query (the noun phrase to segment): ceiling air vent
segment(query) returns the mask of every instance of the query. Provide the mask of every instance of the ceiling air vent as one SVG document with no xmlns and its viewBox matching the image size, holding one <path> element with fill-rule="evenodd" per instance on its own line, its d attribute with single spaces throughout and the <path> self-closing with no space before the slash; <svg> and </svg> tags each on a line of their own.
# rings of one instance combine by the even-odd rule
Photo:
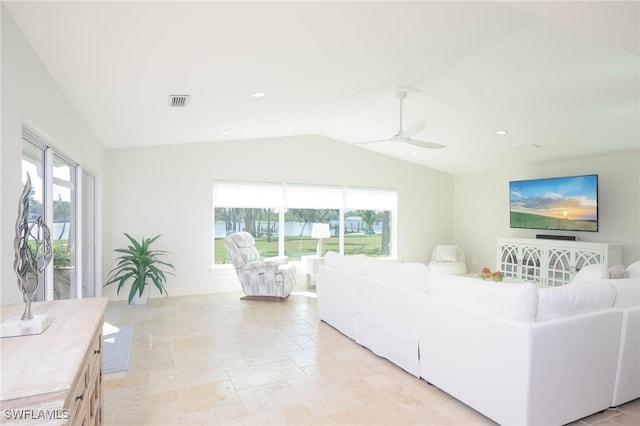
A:
<svg viewBox="0 0 640 426">
<path fill-rule="evenodd" d="M 184 107 L 188 106 L 190 98 L 190 95 L 169 95 L 169 106 L 178 108 L 179 107 Z"/>
</svg>

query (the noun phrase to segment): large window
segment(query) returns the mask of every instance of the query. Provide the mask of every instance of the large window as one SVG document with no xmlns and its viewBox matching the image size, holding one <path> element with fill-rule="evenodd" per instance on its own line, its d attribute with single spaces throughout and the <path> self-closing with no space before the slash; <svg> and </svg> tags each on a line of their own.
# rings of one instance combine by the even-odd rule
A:
<svg viewBox="0 0 640 426">
<path fill-rule="evenodd" d="M 246 231 L 252 234 L 256 240 L 256 246 L 262 256 L 288 256 L 290 260 L 300 260 L 301 256 L 316 254 L 318 239 L 312 236 L 313 225 L 319 223 L 329 224 L 329 236 L 323 240 L 325 250 L 337 251 L 346 255 L 363 254 L 370 256 L 395 256 L 395 221 L 397 206 L 396 191 L 339 187 L 284 184 L 263 184 L 220 181 L 214 183 L 214 264 L 232 263 L 222 243 L 227 235 L 240 231 Z"/>
<path fill-rule="evenodd" d="M 34 299 L 40 301 L 87 297 L 93 297 L 95 293 L 95 180 L 93 176 L 59 152 L 50 147 L 44 139 L 28 128 L 23 127 L 22 183 L 26 183 L 27 173 L 31 180 L 33 188 L 29 201 L 30 215 L 29 219 L 31 223 L 41 216 L 50 229 L 53 251 L 52 261 L 44 274 L 40 275 L 40 286 Z"/>
</svg>

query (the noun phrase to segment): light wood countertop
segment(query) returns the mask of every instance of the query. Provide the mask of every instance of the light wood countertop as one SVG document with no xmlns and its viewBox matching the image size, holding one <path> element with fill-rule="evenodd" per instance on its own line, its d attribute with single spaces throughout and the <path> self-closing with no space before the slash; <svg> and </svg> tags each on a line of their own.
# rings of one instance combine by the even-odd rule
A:
<svg viewBox="0 0 640 426">
<path fill-rule="evenodd" d="M 42 334 L 25 336 L 0 338 L 0 401 L 3 401 L 69 390 L 74 382 L 97 328 L 102 326 L 106 305 L 108 301 L 107 297 L 97 298 L 76 299 L 47 302 L 35 302 L 32 306 L 33 314 L 48 314 L 53 316 L 53 322 Z M 12 316 L 21 316 L 25 304 L 1 306 L 0 313 L 2 321 Z"/>
</svg>

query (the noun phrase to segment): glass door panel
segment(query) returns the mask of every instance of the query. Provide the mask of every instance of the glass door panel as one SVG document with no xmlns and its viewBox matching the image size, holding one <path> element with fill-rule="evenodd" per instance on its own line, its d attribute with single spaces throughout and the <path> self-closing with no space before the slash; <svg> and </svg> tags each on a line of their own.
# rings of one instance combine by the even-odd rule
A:
<svg viewBox="0 0 640 426">
<path fill-rule="evenodd" d="M 542 256 L 542 249 L 538 247 L 522 247 L 522 262 L 521 279 L 525 281 L 534 282 L 539 282 L 541 278 L 541 265 L 540 260 Z"/>
<path fill-rule="evenodd" d="M 75 269 L 76 267 L 76 251 L 75 247 L 76 233 L 76 167 L 54 153 L 53 158 L 53 226 L 51 230 L 53 250 L 54 276 L 54 300 L 77 298 Z"/>
<path fill-rule="evenodd" d="M 571 251 L 568 249 L 557 248 L 559 249 L 550 248 L 548 254 L 548 265 L 547 286 L 558 286 L 571 280 Z"/>
<path fill-rule="evenodd" d="M 29 199 L 29 224 L 33 224 L 41 215 L 45 219 L 44 179 L 45 150 L 28 141 L 23 140 L 22 165 L 22 186 L 27 182 L 27 174 L 31 179 L 32 190 Z M 43 272 L 39 278 L 40 283 L 38 290 L 33 299 L 35 301 L 45 301 L 45 275 Z"/>
</svg>

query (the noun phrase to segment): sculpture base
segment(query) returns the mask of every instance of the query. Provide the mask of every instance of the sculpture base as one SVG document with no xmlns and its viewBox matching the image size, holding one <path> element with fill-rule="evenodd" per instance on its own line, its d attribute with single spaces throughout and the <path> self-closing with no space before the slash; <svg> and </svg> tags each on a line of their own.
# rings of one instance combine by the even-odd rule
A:
<svg viewBox="0 0 640 426">
<path fill-rule="evenodd" d="M 53 320 L 52 316 L 45 314 L 35 314 L 31 320 L 22 320 L 20 316 L 16 316 L 10 317 L 0 324 L 0 337 L 10 337 L 40 334 L 46 330 Z"/>
</svg>

